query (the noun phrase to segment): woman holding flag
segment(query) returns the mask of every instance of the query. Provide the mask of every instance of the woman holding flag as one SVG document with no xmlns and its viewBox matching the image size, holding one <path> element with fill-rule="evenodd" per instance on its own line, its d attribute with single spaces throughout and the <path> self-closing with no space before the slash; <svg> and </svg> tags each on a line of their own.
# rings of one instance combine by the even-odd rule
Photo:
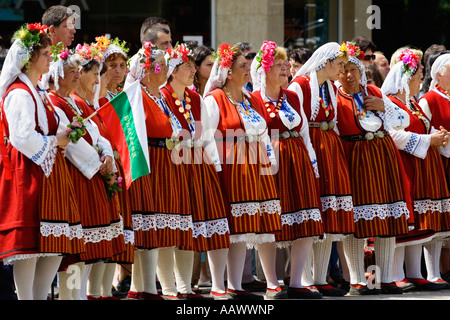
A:
<svg viewBox="0 0 450 320">
<path fill-rule="evenodd" d="M 187 248 L 183 246 L 176 250 L 176 269 L 180 277 L 177 281 L 178 288 L 181 280 L 187 287 L 191 279 L 194 256 L 194 251 L 207 253 L 211 270 L 212 282 L 211 296 L 215 299 L 221 299 L 227 296 L 223 284 L 223 277 L 225 270 L 227 254 L 230 246 L 228 222 L 226 216 L 225 206 L 218 176 L 212 161 L 204 151 L 201 138 L 202 134 L 201 109 L 205 106 L 202 97 L 194 91 L 188 88 L 193 84 L 196 71 L 194 59 L 190 52 L 185 45 L 181 44 L 167 50 L 166 59 L 169 66 L 169 72 L 168 81 L 162 90 L 169 107 L 183 127 L 181 135 L 183 139 L 181 152 L 173 154 L 180 157 L 180 165 L 185 166 L 188 173 L 190 201 L 194 224 L 194 248 Z M 187 296 L 192 298 L 192 292 Z"/>
<path fill-rule="evenodd" d="M 114 163 L 114 155 L 109 141 L 101 136 L 99 129 L 93 120 L 83 121 L 89 114 L 89 110 L 85 110 L 83 105 L 78 105 L 70 95 L 76 90 L 79 84 L 79 69 L 81 62 L 78 55 L 73 55 L 61 44 L 52 49 L 53 62 L 50 67 L 49 78 L 53 79 L 56 91 L 49 91 L 50 98 L 63 124 L 73 125 L 73 133 L 84 130 L 82 138 L 69 144 L 66 151 L 70 171 L 74 181 L 75 191 L 80 206 L 86 251 L 78 257 L 81 264 L 92 264 L 90 275 L 92 284 L 99 282 L 108 283 L 108 289 L 98 292 L 99 285 L 95 288 L 91 287 L 96 293 L 88 294 L 88 298 L 103 299 L 111 299 L 111 285 L 114 274 L 114 267 L 112 272 L 106 273 L 107 266 L 104 262 L 125 251 L 125 245 L 123 227 L 123 221 L 120 215 L 117 202 L 108 200 L 108 195 L 113 196 L 116 181 L 108 178 L 116 173 L 117 169 Z"/>
</svg>

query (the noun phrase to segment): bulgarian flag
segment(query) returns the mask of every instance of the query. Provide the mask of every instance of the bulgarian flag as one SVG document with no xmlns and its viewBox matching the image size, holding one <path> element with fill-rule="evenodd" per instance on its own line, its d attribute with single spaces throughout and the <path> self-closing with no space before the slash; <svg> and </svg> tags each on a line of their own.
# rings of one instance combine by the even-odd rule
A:
<svg viewBox="0 0 450 320">
<path fill-rule="evenodd" d="M 120 93 L 114 98 L 97 110 L 96 114 L 100 116 L 106 126 L 111 137 L 111 144 L 117 148 L 125 173 L 125 181 L 127 190 L 133 181 L 150 173 L 147 135 L 141 88 L 139 80 Z"/>
</svg>

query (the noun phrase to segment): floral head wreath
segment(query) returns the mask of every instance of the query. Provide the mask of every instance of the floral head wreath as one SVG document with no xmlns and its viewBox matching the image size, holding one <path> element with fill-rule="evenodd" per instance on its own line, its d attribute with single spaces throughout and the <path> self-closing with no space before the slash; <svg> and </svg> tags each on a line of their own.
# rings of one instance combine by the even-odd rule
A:
<svg viewBox="0 0 450 320">
<path fill-rule="evenodd" d="M 69 58 L 73 55 L 65 45 L 61 42 L 57 43 L 59 44 L 51 46 L 50 55 L 53 60 L 50 65 L 49 73 L 43 76 L 43 82 L 46 86 L 50 77 L 54 77 L 54 83 L 57 91 L 59 87 L 59 78 L 64 78 L 64 65 L 68 62 Z"/>
<path fill-rule="evenodd" d="M 356 46 L 356 43 L 352 42 L 347 42 L 346 44 L 348 56 L 354 57 L 360 60 L 364 60 L 365 56 L 364 50 L 363 52 L 360 48 L 361 47 Z"/>
<path fill-rule="evenodd" d="M 40 42 L 40 34 L 44 33 L 48 33 L 48 27 L 39 23 L 32 24 L 26 24 L 21 27 L 17 30 L 13 36 L 13 40 L 19 40 L 19 44 L 21 48 L 27 50 L 27 57 L 25 62 L 25 66 L 28 67 L 29 65 L 29 60 L 35 46 L 39 46 Z"/>
<path fill-rule="evenodd" d="M 160 73 L 161 69 L 158 63 L 154 62 L 156 61 L 154 52 L 159 49 L 158 48 L 158 47 L 150 42 L 144 42 L 143 45 L 143 49 L 141 53 L 141 60 L 140 58 L 141 67 L 146 70 L 152 70 L 155 74 Z"/>
<path fill-rule="evenodd" d="M 403 64 L 403 73 L 411 76 L 416 72 L 419 65 L 420 58 L 412 51 L 408 49 L 407 49 L 403 51 L 402 51 L 399 57 L 399 62 L 400 60 Z"/>
<path fill-rule="evenodd" d="M 265 72 L 269 72 L 274 62 L 275 51 L 277 47 L 277 43 L 270 41 L 264 41 L 262 46 L 257 55 L 255 59 L 258 63 L 257 67 L 257 71 L 261 66 Z"/>
<path fill-rule="evenodd" d="M 179 65 L 185 63 L 189 61 L 189 57 L 193 55 L 191 51 L 185 44 L 181 44 L 177 43 L 174 48 L 168 48 L 165 57 L 166 63 L 169 67 L 169 71 L 168 76 L 170 76 L 174 69 Z"/>
<path fill-rule="evenodd" d="M 94 46 L 103 53 L 102 62 L 104 62 L 111 54 L 118 53 L 122 54 L 127 60 L 128 58 L 127 54 L 128 56 L 129 49 L 126 45 L 127 43 L 126 41 L 122 41 L 118 38 L 116 37 L 115 39 L 111 40 L 105 36 L 99 36 L 101 37 L 96 37 L 96 42 Z"/>
<path fill-rule="evenodd" d="M 217 59 L 218 59 L 220 67 L 224 69 L 230 69 L 232 66 L 234 56 L 235 56 L 239 49 L 238 48 L 238 44 L 231 46 L 230 44 L 226 43 L 222 43 L 219 47 L 217 51 L 213 52 L 213 56 Z"/>
<path fill-rule="evenodd" d="M 98 46 L 96 42 L 90 45 L 85 43 L 84 45 L 79 44 L 76 46 L 75 51 L 80 57 L 82 61 L 82 65 L 85 65 L 91 61 L 94 60 L 101 62 L 103 57 L 103 51 L 102 47 Z"/>
</svg>

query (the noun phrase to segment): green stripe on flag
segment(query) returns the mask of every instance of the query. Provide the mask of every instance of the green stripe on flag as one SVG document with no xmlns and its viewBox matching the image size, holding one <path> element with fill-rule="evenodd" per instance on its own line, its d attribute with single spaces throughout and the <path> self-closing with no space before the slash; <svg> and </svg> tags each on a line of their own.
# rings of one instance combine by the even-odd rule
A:
<svg viewBox="0 0 450 320">
<path fill-rule="evenodd" d="M 110 102 L 114 108 L 120 120 L 125 136 L 130 156 L 131 168 L 132 176 L 133 180 L 146 175 L 150 173 L 144 153 L 139 139 L 137 133 L 131 105 L 126 92 L 123 92 L 110 101 Z"/>
</svg>

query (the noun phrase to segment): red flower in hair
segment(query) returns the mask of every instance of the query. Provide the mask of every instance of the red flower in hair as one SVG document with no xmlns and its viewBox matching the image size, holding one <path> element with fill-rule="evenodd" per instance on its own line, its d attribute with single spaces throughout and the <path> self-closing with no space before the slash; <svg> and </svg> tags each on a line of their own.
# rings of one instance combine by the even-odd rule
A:
<svg viewBox="0 0 450 320">
<path fill-rule="evenodd" d="M 35 24 L 30 24 L 28 25 L 28 29 L 30 32 L 37 31 L 40 33 L 46 33 L 48 29 L 49 28 L 45 25 L 41 25 L 41 23 L 33 23 Z"/>
<path fill-rule="evenodd" d="M 214 54 L 215 57 L 219 58 L 220 62 L 220 66 L 225 69 L 228 69 L 232 67 L 232 60 L 238 49 L 236 46 L 231 46 L 230 44 L 226 43 L 222 43 Z"/>
</svg>

